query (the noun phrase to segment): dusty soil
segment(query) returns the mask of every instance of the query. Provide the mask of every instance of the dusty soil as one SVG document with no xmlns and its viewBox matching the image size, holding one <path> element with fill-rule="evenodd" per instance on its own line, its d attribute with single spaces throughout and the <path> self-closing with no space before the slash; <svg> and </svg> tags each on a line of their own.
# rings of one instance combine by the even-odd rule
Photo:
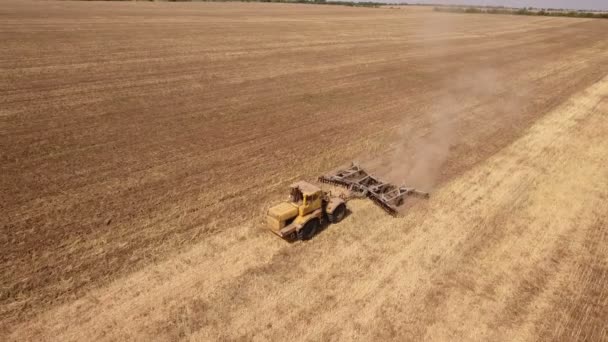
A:
<svg viewBox="0 0 608 342">
<path fill-rule="evenodd" d="M 0 94 L 0 338 L 12 340 L 235 339 L 362 340 L 604 340 L 608 338 L 608 233 L 608 143 L 608 22 L 601 20 L 433 13 L 426 8 L 375 9 L 279 4 L 193 3 L 30 2 L 10 0 L 0 4 Z M 285 196 L 285 187 L 294 180 L 310 179 L 355 159 L 367 164 L 383 176 L 433 191 L 431 199 L 408 207 L 402 218 L 392 219 L 367 201 L 350 201 L 352 214 L 306 243 L 287 244 L 264 230 L 261 218 L 265 207 Z"/>
</svg>

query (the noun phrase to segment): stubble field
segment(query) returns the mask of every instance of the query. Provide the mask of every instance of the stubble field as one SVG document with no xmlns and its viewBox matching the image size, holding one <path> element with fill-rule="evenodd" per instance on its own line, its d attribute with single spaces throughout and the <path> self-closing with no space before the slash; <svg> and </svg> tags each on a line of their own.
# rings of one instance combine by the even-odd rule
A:
<svg viewBox="0 0 608 342">
<path fill-rule="evenodd" d="M 0 4 L 0 208 L 0 339 L 5 340 L 353 340 L 608 340 L 608 142 L 608 22 L 603 20 L 434 13 L 426 8 L 376 9 L 284 4 L 209 3 L 30 2 L 10 0 Z M 307 242 L 288 244 L 263 229 L 263 209 L 286 196 L 286 187 L 295 180 L 308 180 L 355 159 L 386 178 L 431 191 L 430 200 L 411 204 L 400 218 L 390 218 L 368 201 L 350 201 L 351 215 Z"/>
</svg>

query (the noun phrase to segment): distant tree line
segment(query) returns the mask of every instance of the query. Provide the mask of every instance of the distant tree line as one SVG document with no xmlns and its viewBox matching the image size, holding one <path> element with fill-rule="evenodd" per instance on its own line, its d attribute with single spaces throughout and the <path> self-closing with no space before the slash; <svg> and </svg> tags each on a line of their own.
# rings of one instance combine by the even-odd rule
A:
<svg viewBox="0 0 608 342">
<path fill-rule="evenodd" d="M 314 0 L 240 0 L 247 2 L 261 2 L 284 3 L 294 3 L 307 4 L 330 5 L 337 5 L 355 7 L 371 7 L 376 8 L 387 4 L 383 3 L 365 1 L 367 2 L 340 1 Z"/>
<path fill-rule="evenodd" d="M 319 0 L 142 0 L 145 1 L 156 1 L 179 2 L 254 2 L 277 3 L 289 3 L 306 4 L 329 5 L 335 5 L 355 7 L 368 7 L 377 8 L 382 6 L 391 5 L 397 5 L 402 6 L 408 4 L 402 3 L 395 3 L 395 4 L 379 2 L 364 1 L 360 2 L 351 1 Z M 120 0 L 114 0 L 117 1 L 122 1 Z"/>
<path fill-rule="evenodd" d="M 461 13 L 473 13 L 496 14 L 522 15 L 537 16 L 573 17 L 578 18 L 597 18 L 608 19 L 608 12 L 595 11 L 569 10 L 546 8 L 548 9 L 531 7 L 525 8 L 516 8 L 485 6 L 451 6 L 435 6 L 434 11 L 442 12 Z"/>
</svg>

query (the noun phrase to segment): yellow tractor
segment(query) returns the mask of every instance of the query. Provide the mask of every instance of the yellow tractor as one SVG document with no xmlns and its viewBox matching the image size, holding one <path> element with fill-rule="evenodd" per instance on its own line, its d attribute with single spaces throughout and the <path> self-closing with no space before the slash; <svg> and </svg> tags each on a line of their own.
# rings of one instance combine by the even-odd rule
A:
<svg viewBox="0 0 608 342">
<path fill-rule="evenodd" d="M 289 200 L 274 206 L 269 209 L 267 213 L 267 223 L 271 231 L 281 237 L 288 240 L 310 240 L 327 222 L 336 223 L 342 220 L 346 213 L 346 209 L 345 200 L 339 197 L 332 197 L 329 193 L 322 191 L 319 187 L 304 181 L 299 181 L 290 186 L 291 190 Z"/>
</svg>

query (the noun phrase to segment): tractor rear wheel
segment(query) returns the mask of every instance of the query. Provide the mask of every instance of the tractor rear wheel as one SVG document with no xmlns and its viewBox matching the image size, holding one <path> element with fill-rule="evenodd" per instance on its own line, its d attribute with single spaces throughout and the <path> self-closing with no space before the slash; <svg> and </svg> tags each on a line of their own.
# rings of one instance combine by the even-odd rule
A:
<svg viewBox="0 0 608 342">
<path fill-rule="evenodd" d="M 329 218 L 332 223 L 337 223 L 341 221 L 344 217 L 346 213 L 346 206 L 342 203 L 341 203 L 334 209 L 332 213 L 329 214 Z"/>
<path fill-rule="evenodd" d="M 319 220 L 315 218 L 310 220 L 297 232 L 298 239 L 301 240 L 309 240 L 314 236 L 317 231 L 319 227 Z"/>
</svg>

